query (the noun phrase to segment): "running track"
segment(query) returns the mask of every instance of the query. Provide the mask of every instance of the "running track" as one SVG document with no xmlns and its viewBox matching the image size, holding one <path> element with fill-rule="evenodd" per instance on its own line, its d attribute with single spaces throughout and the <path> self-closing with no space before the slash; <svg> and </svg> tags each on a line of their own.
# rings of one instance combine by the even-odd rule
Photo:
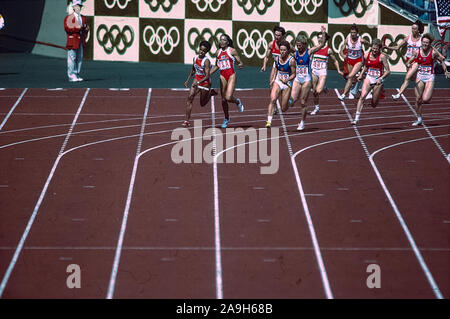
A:
<svg viewBox="0 0 450 319">
<path fill-rule="evenodd" d="M 432 104 L 424 106 L 424 127 L 412 128 L 414 99 L 412 89 L 398 102 L 386 97 L 375 110 L 365 105 L 358 127 L 351 126 L 349 115 L 354 116 L 356 101 L 339 102 L 333 89 L 322 98 L 320 115 L 308 117 L 305 132 L 297 132 L 298 106 L 275 118 L 273 125 L 279 128 L 279 138 L 271 131 L 267 137 L 279 141 L 279 171 L 275 174 L 260 175 L 261 163 L 220 163 L 220 152 L 213 163 L 175 164 L 171 161 L 172 133 L 183 121 L 186 92 L 161 89 L 110 90 L 106 89 L 7 89 L 0 92 L 0 263 L 0 297 L 7 298 L 437 298 L 450 297 L 450 190 L 449 177 L 450 127 L 449 90 L 435 89 Z M 245 90 L 235 92 L 245 103 L 245 113 L 239 113 L 232 107 L 230 128 L 263 128 L 269 95 L 267 90 Z M 192 118 L 202 120 L 202 132 L 214 125 L 206 134 L 217 151 L 222 115 L 220 100 L 217 96 L 211 106 L 200 108 L 196 99 Z M 81 289 L 68 289 L 66 267 L 75 263 L 81 267 Z M 378 264 L 381 270 L 381 288 L 369 289 L 366 284 L 368 264 Z"/>
</svg>

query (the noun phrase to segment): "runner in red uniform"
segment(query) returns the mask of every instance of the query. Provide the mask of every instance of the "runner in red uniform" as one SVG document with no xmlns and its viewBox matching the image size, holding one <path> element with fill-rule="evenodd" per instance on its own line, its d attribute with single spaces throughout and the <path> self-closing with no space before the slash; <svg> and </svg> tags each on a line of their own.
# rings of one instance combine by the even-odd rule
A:
<svg viewBox="0 0 450 319">
<path fill-rule="evenodd" d="M 190 120 L 194 97 L 200 92 L 200 104 L 203 108 L 209 101 L 212 95 L 216 95 L 218 93 L 213 89 L 211 89 L 210 73 L 211 65 L 209 58 L 205 55 L 211 50 L 211 44 L 206 41 L 201 41 L 199 48 L 199 53 L 193 59 L 193 66 L 184 85 L 188 88 L 188 83 L 191 77 L 195 75 L 193 82 L 190 88 L 188 97 L 186 103 L 186 116 L 185 120 L 182 125 L 186 127 L 190 126 L 189 120 Z"/>
<path fill-rule="evenodd" d="M 220 79 L 222 102 L 222 106 L 225 118 L 221 127 L 226 128 L 230 120 L 228 109 L 228 102 L 234 103 L 237 105 L 239 112 L 243 112 L 244 107 L 240 99 L 233 96 L 236 83 L 236 74 L 234 68 L 234 62 L 237 61 L 238 68 L 243 68 L 244 65 L 237 52 L 234 48 L 232 39 L 227 34 L 221 35 L 219 43 L 220 47 L 216 55 L 216 64 L 211 72 L 211 74 L 220 69 Z"/>
<path fill-rule="evenodd" d="M 421 35 L 424 31 L 424 27 L 423 23 L 419 19 L 411 26 L 411 34 L 405 38 L 399 41 L 397 45 L 393 46 L 389 46 L 386 48 L 398 51 L 406 45 L 407 49 L 405 57 L 405 64 L 407 67 L 405 78 L 403 83 L 397 94 L 392 95 L 392 98 L 395 100 L 399 99 L 408 86 L 410 81 L 414 75 L 417 71 L 417 64 L 413 64 L 412 68 L 407 63 L 414 53 L 420 49 L 421 45 Z"/>
<path fill-rule="evenodd" d="M 358 34 L 358 28 L 354 23 L 350 29 L 350 33 L 347 37 L 342 51 L 347 50 L 347 54 L 344 63 L 347 67 L 349 72 L 343 94 L 338 97 L 342 102 L 345 99 L 351 88 L 353 83 L 356 79 L 357 74 L 363 66 L 363 45 L 370 45 L 370 43 L 364 39 Z M 355 86 L 355 90 L 351 90 L 353 91 L 352 95 L 349 95 L 349 98 L 353 98 L 358 91 L 359 84 L 356 81 Z"/>
<path fill-rule="evenodd" d="M 418 71 L 417 72 L 415 92 L 416 96 L 415 108 L 417 119 L 412 125 L 415 126 L 423 124 L 422 117 L 422 107 L 423 103 L 429 103 L 431 99 L 434 86 L 434 63 L 437 59 L 441 62 L 446 78 L 450 78 L 450 72 L 448 72 L 444 57 L 430 45 L 435 40 L 431 34 L 427 33 L 422 36 L 422 48 L 413 54 L 407 64 L 411 65 L 413 63 L 417 64 Z"/>
<path fill-rule="evenodd" d="M 366 96 L 373 90 L 371 102 L 371 107 L 377 107 L 383 87 L 384 80 L 390 73 L 389 63 L 386 55 L 381 52 L 382 45 L 381 40 L 375 38 L 372 42 L 372 47 L 365 60 L 365 64 L 361 73 L 357 80 L 361 81 L 365 72 L 367 72 L 366 78 L 364 80 L 360 97 L 357 104 L 357 108 L 355 118 L 351 123 L 355 126 L 359 120 Z"/>
</svg>

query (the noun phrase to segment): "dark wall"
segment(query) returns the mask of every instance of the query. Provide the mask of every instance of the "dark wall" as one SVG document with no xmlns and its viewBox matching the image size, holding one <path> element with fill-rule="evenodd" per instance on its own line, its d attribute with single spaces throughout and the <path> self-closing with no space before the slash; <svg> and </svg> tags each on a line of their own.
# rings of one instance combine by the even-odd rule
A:
<svg viewBox="0 0 450 319">
<path fill-rule="evenodd" d="M 35 41 L 39 31 L 45 0 L 0 0 L 0 12 L 4 18 L 5 22 L 5 27 L 0 32 L 0 52 L 31 52 L 34 45 L 33 41 Z"/>
</svg>

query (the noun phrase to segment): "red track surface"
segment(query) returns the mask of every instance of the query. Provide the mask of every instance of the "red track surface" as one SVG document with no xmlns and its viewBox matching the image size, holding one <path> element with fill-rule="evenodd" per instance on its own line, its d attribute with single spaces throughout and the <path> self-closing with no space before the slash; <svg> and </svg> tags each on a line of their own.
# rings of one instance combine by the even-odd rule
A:
<svg viewBox="0 0 450 319">
<path fill-rule="evenodd" d="M 345 298 L 436 298 L 426 268 L 444 298 L 450 297 L 450 204 L 449 163 L 444 154 L 450 153 L 450 127 L 449 90 L 435 90 L 432 103 L 424 106 L 425 127 L 412 127 L 413 113 L 405 102 L 385 98 L 375 110 L 366 105 L 356 130 L 351 126 L 345 107 L 354 115 L 357 101 L 347 101 L 343 107 L 333 91 L 322 97 L 320 114 L 308 117 L 305 132 L 296 132 L 300 109 L 296 106 L 283 115 L 293 154 L 292 160 L 280 117 L 276 116 L 273 125 L 279 128 L 279 169 L 276 174 L 260 175 L 261 163 L 218 163 L 216 176 L 213 164 L 173 164 L 171 132 L 183 121 L 186 92 L 157 89 L 151 91 L 145 128 L 141 131 L 149 91 L 142 89 L 114 91 L 104 89 L 51 91 L 43 89 L 29 89 L 0 130 L 0 278 L 3 284 L 2 298 L 105 298 L 109 292 L 115 298 Z M 263 128 L 269 95 L 267 90 L 236 91 L 245 104 L 245 112 L 239 114 L 232 105 L 230 128 Z M 23 91 L 19 89 L 0 90 L 0 123 L 5 119 Z M 77 263 L 81 268 L 81 289 L 68 289 L 66 267 Z M 366 284 L 368 264 L 381 266 L 381 288 L 369 289 Z M 211 126 L 213 115 L 208 107 L 200 108 L 196 99 L 192 118 L 203 120 L 203 132 Z M 219 97 L 215 98 L 214 120 L 218 129 L 223 118 Z M 386 192 L 390 194 L 404 223 L 403 228 Z M 115 253 L 121 233 L 124 241 L 119 256 Z M 413 91 L 408 91 L 405 98 L 414 104 Z M 313 228 L 318 245 L 314 248 L 311 233 Z M 319 272 L 319 254 L 326 274 Z M 110 276 L 116 260 L 117 276 Z M 412 239 L 419 249 L 415 254 L 412 248 Z M 324 283 L 327 279 L 330 287 L 328 295 Z M 308 212 L 313 224 L 307 225 Z M 302 187 L 307 207 L 302 202 Z M 217 193 L 213 187 L 217 175 Z M 418 252 L 425 263 L 418 262 Z M 406 237 L 405 226 L 412 236 Z M 375 165 L 381 175 L 377 179 Z"/>
</svg>

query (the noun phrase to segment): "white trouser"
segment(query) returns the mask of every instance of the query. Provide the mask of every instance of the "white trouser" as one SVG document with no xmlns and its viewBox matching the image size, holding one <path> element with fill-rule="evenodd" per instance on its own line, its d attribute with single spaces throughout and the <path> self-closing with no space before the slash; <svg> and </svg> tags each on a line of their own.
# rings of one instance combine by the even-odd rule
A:
<svg viewBox="0 0 450 319">
<path fill-rule="evenodd" d="M 81 68 L 83 57 L 83 46 L 80 44 L 79 48 L 77 49 L 68 50 L 67 67 L 67 73 L 69 80 L 74 80 L 78 78 L 79 78 L 79 74 L 81 70 Z"/>
</svg>

